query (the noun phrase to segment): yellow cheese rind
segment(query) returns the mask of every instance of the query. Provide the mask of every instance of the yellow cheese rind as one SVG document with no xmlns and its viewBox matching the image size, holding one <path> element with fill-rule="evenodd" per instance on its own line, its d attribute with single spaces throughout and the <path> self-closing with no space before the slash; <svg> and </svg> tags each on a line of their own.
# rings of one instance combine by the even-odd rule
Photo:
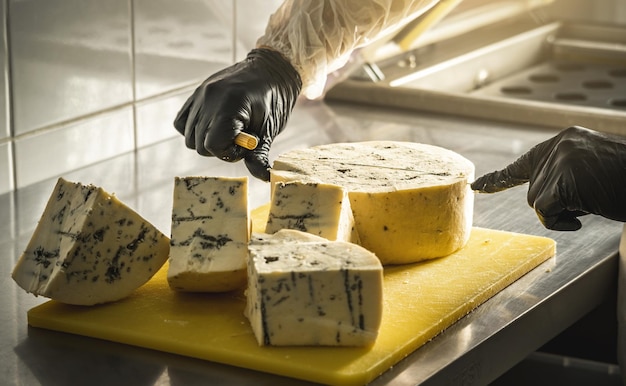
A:
<svg viewBox="0 0 626 386">
<path fill-rule="evenodd" d="M 462 156 L 449 150 L 430 145 L 404 142 L 382 141 L 331 144 L 305 149 L 299 149 L 282 154 L 276 160 L 271 171 L 271 182 L 299 181 L 335 184 L 347 189 L 361 245 L 375 253 L 383 264 L 406 264 L 446 256 L 463 247 L 468 241 L 472 223 L 474 197 L 469 185 L 474 176 L 474 165 Z"/>
<path fill-rule="evenodd" d="M 371 193 L 353 192 L 350 196 L 358 231 L 364 235 L 361 240 L 361 245 L 377 254 L 385 264 L 405 264 L 449 255 L 464 246 L 469 238 L 471 226 L 471 213 L 467 213 L 472 206 L 457 204 L 461 202 L 472 201 L 466 197 L 468 193 L 465 181 L 460 181 L 454 184 L 427 188 L 404 190 L 393 193 Z"/>
<path fill-rule="evenodd" d="M 232 291 L 242 287 L 246 282 L 247 274 L 245 269 L 240 269 L 236 270 L 228 271 L 223 270 L 215 272 L 199 272 L 189 271 L 181 272 L 167 279 L 171 288 L 177 291 L 186 292 L 212 292 L 216 293 Z"/>
</svg>

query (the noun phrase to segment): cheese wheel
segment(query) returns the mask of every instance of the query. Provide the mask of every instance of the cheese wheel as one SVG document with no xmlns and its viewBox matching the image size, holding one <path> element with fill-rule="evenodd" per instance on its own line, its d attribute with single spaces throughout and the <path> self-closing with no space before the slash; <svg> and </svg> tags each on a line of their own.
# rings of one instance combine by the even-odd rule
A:
<svg viewBox="0 0 626 386">
<path fill-rule="evenodd" d="M 290 151 L 282 154 L 275 160 L 271 174 L 272 185 L 278 182 L 294 181 L 317 182 L 339 185 L 347 189 L 361 245 L 375 253 L 383 264 L 406 264 L 449 255 L 464 246 L 468 241 L 471 229 L 473 212 L 473 193 L 469 185 L 474 177 L 474 166 L 472 162 L 450 150 L 431 145 L 407 142 L 383 141 L 372 141 L 355 143 L 337 143 Z"/>
</svg>

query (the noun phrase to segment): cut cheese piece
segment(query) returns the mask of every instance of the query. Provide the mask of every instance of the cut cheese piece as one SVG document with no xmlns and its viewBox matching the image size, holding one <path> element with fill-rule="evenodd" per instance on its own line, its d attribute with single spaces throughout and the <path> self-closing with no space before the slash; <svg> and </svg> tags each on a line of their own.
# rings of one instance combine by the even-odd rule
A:
<svg viewBox="0 0 626 386">
<path fill-rule="evenodd" d="M 246 282 L 247 245 L 249 240 L 251 225 L 249 214 L 247 192 L 248 182 L 247 177 L 181 177 L 175 178 L 172 214 L 170 258 L 167 279 L 171 288 L 179 291 L 200 292 L 224 292 L 243 287 Z"/>
<path fill-rule="evenodd" d="M 338 143 L 290 151 L 279 156 L 271 170 L 271 183 L 299 180 L 305 182 L 322 182 L 342 186 L 347 189 L 361 245 L 375 253 L 383 264 L 405 264 L 449 255 L 464 246 L 468 241 L 472 223 L 473 207 L 473 194 L 468 183 L 474 179 L 474 165 L 468 160 L 453 151 L 430 145 L 405 142 L 383 141 L 356 143 Z"/>
<path fill-rule="evenodd" d="M 245 312 L 259 345 L 291 346 L 298 345 L 325 346 L 368 346 L 373 344 L 377 337 L 382 317 L 382 296 L 383 276 L 382 265 L 374 254 L 355 244 L 341 241 L 333 241 L 295 230 L 283 229 L 272 235 L 253 233 L 249 248 L 247 301 Z"/>
<path fill-rule="evenodd" d="M 149 280 L 167 260 L 169 248 L 169 239 L 135 212 L 99 187 L 70 182 L 59 178 L 31 239 L 13 271 L 12 278 L 26 291 L 65 303 L 79 305 L 90 305 L 115 301 L 125 297 Z"/>
<path fill-rule="evenodd" d="M 270 209 L 265 232 L 271 234 L 283 229 L 294 229 L 320 236 L 333 241 L 337 240 L 358 243 L 359 241 L 347 192 L 344 188 L 336 185 L 320 183 L 306 183 L 296 181 L 287 183 L 274 184 Z"/>
</svg>

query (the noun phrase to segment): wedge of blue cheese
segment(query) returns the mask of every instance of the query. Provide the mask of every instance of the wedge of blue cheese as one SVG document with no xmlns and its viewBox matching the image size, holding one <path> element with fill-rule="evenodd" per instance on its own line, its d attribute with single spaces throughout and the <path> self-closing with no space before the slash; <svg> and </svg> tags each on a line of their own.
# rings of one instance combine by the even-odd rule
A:
<svg viewBox="0 0 626 386">
<path fill-rule="evenodd" d="M 354 221 L 349 199 L 346 190 L 340 186 L 322 183 L 309 183 L 298 181 L 294 181 L 286 183 L 278 183 L 273 186 L 271 203 L 265 232 L 271 234 L 283 229 L 293 229 L 310 233 L 334 241 L 346 241 L 358 244 L 359 240 Z"/>
<path fill-rule="evenodd" d="M 79 305 L 91 305 L 115 301 L 126 297 L 150 279 L 166 261 L 169 253 L 169 239 L 147 221 L 115 197 L 96 186 L 70 182 L 59 178 L 36 228 L 26 248 L 14 268 L 12 275 L 17 284 L 28 292 L 50 298 L 63 303 Z"/>
<path fill-rule="evenodd" d="M 280 182 L 298 181 L 339 185 L 347 190 L 361 245 L 375 253 L 383 264 L 405 264 L 448 255 L 463 247 L 468 241 L 472 225 L 474 195 L 469 185 L 474 179 L 474 166 L 472 162 L 451 150 L 426 144 L 390 141 L 370 141 L 353 143 L 336 143 L 304 149 L 296 149 L 279 155 L 270 171 L 270 179 L 273 185 Z"/>
<path fill-rule="evenodd" d="M 249 245 L 248 284 L 246 292 L 247 300 L 245 312 L 259 345 L 288 346 L 300 345 L 309 346 L 368 346 L 373 344 L 377 337 L 382 317 L 383 301 L 383 272 L 381 263 L 374 254 L 355 244 L 342 241 L 331 241 L 299 230 L 283 229 L 271 235 L 258 233 L 253 234 Z"/>
<path fill-rule="evenodd" d="M 191 177 L 175 177 L 173 198 L 170 255 L 167 279 L 170 287 L 175 290 L 193 292 L 221 292 L 230 291 L 245 286 L 246 278 L 247 245 L 249 241 L 251 229 L 247 195 L 248 187 L 247 177 L 215 177 L 189 176 Z"/>
</svg>

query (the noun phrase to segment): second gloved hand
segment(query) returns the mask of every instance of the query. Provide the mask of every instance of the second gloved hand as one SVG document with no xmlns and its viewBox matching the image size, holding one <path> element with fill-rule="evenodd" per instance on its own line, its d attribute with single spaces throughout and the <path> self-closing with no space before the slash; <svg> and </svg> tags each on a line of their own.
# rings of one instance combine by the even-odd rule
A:
<svg viewBox="0 0 626 386">
<path fill-rule="evenodd" d="M 535 209 L 537 215 L 544 226 L 549 229 L 566 231 L 580 229 L 581 224 L 577 217 L 587 214 L 596 214 L 617 221 L 626 221 L 626 138 L 610 135 L 576 126 L 564 130 L 554 137 L 537 145 L 505 169 L 487 174 L 479 178 L 471 185 L 472 189 L 482 192 L 494 193 L 529 181 L 529 188 L 527 196 L 528 204 Z"/>
<path fill-rule="evenodd" d="M 284 129 L 302 87 L 301 78 L 292 65 L 277 52 L 270 49 L 260 48 L 251 51 L 246 59 L 227 68 L 211 76 L 200 85 L 183 105 L 174 122 L 175 129 L 185 136 L 185 145 L 205 156 L 214 156 L 229 162 L 234 162 L 245 158 L 246 166 L 252 175 L 265 181 L 269 180 L 269 151 L 274 138 Z M 235 144 L 234 139 L 241 131 L 256 136 L 260 142 L 255 150 L 248 150 Z"/>
</svg>

